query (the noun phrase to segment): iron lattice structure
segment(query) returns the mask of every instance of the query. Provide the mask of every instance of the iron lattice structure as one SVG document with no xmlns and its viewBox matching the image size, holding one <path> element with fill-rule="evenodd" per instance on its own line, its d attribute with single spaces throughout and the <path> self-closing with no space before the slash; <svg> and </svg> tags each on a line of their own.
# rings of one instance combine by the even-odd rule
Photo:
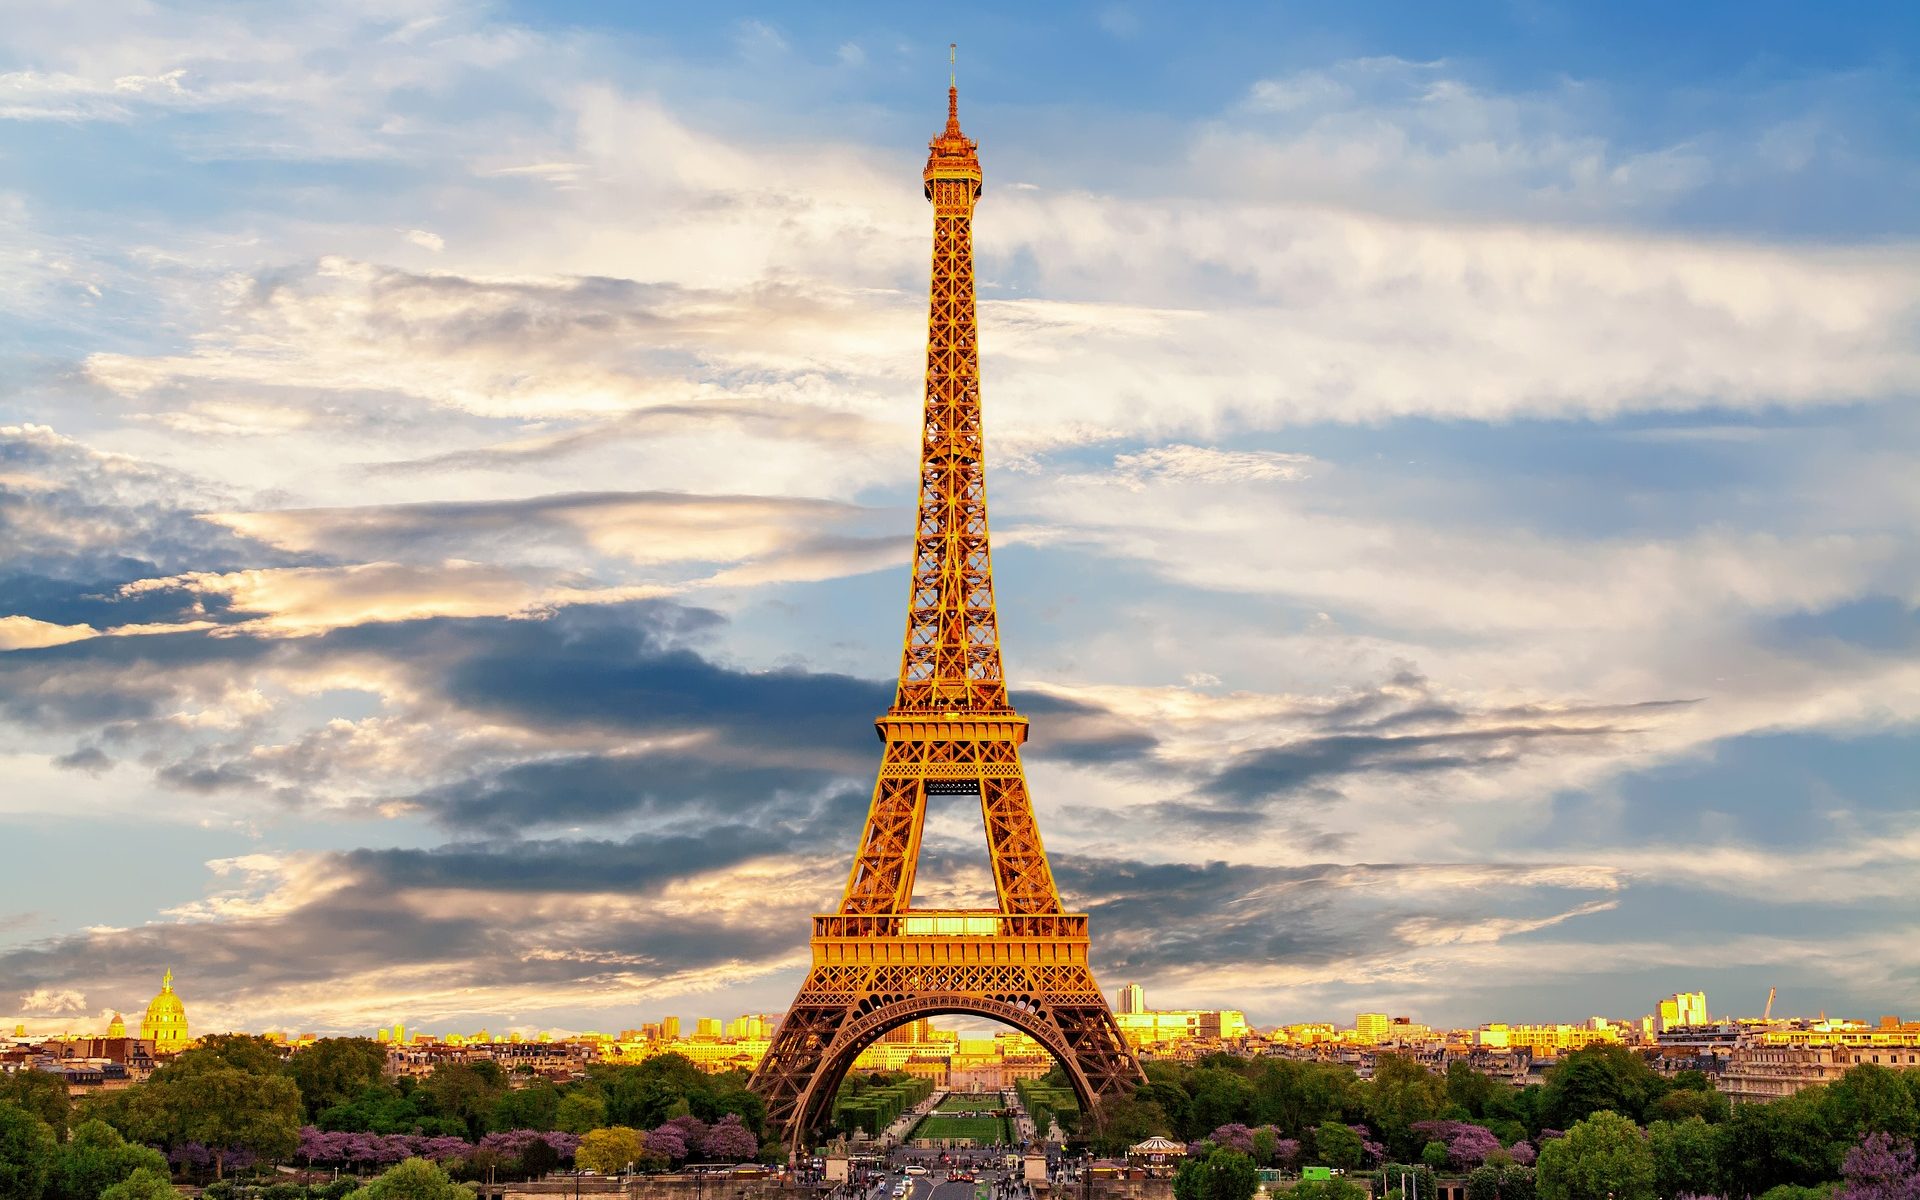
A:
<svg viewBox="0 0 1920 1200">
<path fill-rule="evenodd" d="M 1063 911 L 1027 792 L 1019 754 L 1029 725 L 1009 704 L 1002 668 L 991 569 L 984 469 L 971 221 L 983 181 L 975 143 L 960 131 L 956 89 L 950 88 L 947 124 L 932 142 L 923 181 L 934 215 L 923 433 L 913 578 L 895 703 L 876 723 L 885 749 L 870 809 L 838 912 L 813 918 L 812 969 L 749 1085 L 766 1102 L 768 1122 L 796 1153 L 829 1110 L 834 1094 L 859 1052 L 890 1029 L 925 1016 L 958 1013 L 994 1018 L 1037 1039 L 1064 1068 L 1084 1110 L 1098 1119 L 1098 1100 L 1129 1091 L 1144 1078 L 1089 967 L 1087 917 Z M 979 795 L 999 905 L 993 910 L 933 912 L 910 908 L 928 795 Z"/>
</svg>

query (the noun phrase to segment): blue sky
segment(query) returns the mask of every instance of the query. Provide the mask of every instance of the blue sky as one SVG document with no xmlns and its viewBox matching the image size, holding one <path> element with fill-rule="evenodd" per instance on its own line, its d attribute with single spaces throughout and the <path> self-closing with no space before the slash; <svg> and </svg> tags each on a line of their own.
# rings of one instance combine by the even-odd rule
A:
<svg viewBox="0 0 1920 1200">
<path fill-rule="evenodd" d="M 1004 652 L 1018 704 L 1034 718 L 1028 777 L 1063 888 L 1093 915 L 1099 975 L 1170 1005 L 1235 1005 L 1263 1024 L 1386 1009 L 1435 1023 L 1641 1015 L 1662 993 L 1706 987 L 1716 1013 L 1758 1010 L 1911 1015 L 1920 992 L 1920 796 L 1920 415 L 1920 198 L 1913 14 L 1900 5 L 974 6 L 952 18 L 869 6 L 462 5 L 405 0 L 276 11 L 202 3 L 21 10 L 0 56 L 0 826 L 0 1018 L 56 1031 L 138 1008 L 170 965 L 199 1028 L 623 1028 L 661 1015 L 775 1010 L 798 985 L 808 914 L 835 902 L 876 765 L 871 726 L 897 664 L 922 353 L 928 217 L 917 174 L 942 112 L 946 43 L 959 41 L 963 118 L 988 175 L 976 233 Z M 930 827 L 925 899 L 961 903 L 990 889 L 966 812 L 941 810 Z"/>
</svg>

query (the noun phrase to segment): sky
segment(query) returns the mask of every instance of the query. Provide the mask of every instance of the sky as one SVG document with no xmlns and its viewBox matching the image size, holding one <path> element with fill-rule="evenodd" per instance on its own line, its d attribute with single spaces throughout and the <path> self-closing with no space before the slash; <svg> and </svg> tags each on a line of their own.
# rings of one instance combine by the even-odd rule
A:
<svg viewBox="0 0 1920 1200">
<path fill-rule="evenodd" d="M 987 175 L 975 228 L 1001 635 L 1037 814 L 1068 905 L 1091 914 L 1094 968 L 1109 992 L 1137 980 L 1155 1007 L 1237 1007 L 1260 1025 L 1387 1011 L 1438 1025 L 1639 1016 L 1672 991 L 1706 989 L 1714 1014 L 1784 1013 L 1920 1017 L 1920 13 L 1903 4 L 1150 4 L 801 5 L 0 3 L 0 1017 L 48 1033 L 139 1013 L 170 967 L 195 1030 L 599 1029 L 784 1008 L 806 970 L 808 915 L 837 903 L 879 759 L 871 722 L 890 701 L 906 601 L 931 223 L 918 174 L 944 113 L 948 42 L 959 42 L 960 113 Z M 991 896 L 977 807 L 958 797 L 933 807 L 917 902 L 967 905 Z"/>
</svg>

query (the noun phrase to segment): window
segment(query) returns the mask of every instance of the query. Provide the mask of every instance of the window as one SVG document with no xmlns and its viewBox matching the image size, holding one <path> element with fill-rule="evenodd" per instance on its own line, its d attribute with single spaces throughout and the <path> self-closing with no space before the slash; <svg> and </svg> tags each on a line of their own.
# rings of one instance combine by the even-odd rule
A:
<svg viewBox="0 0 1920 1200">
<path fill-rule="evenodd" d="M 999 933 L 999 917 L 992 915 L 944 915 L 940 916 L 908 916 L 903 919 L 902 934 L 923 936 L 936 935 L 993 936 Z"/>
</svg>

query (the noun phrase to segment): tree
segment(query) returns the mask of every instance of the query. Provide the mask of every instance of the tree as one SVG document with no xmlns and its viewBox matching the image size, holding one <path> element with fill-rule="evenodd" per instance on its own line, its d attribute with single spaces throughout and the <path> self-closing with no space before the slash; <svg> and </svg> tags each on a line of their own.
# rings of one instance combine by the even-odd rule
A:
<svg viewBox="0 0 1920 1200">
<path fill-rule="evenodd" d="M 227 1157 L 237 1150 L 271 1160 L 287 1159 L 297 1149 L 301 1117 L 301 1096 L 295 1083 L 275 1066 L 272 1074 L 253 1073 L 230 1064 L 244 1056 L 240 1043 L 255 1040 L 232 1036 L 213 1040 L 222 1043 L 213 1053 L 186 1052 L 151 1077 L 130 1111 L 133 1129 L 122 1129 L 139 1140 L 177 1144 L 198 1143 L 207 1147 L 213 1156 L 216 1179 L 223 1178 Z M 236 1047 L 243 1053 L 231 1058 L 220 1051 Z"/>
<path fill-rule="evenodd" d="M 477 1139 L 486 1132 L 487 1121 L 500 1097 L 507 1091 L 505 1072 L 491 1060 L 467 1063 L 447 1063 L 437 1066 L 423 1088 L 437 1113 L 460 1123 L 469 1139 Z"/>
<path fill-rule="evenodd" d="M 1328 1180 L 1303 1181 L 1295 1185 L 1288 1194 L 1288 1200 L 1365 1200 L 1370 1193 L 1360 1185 L 1342 1177 Z"/>
<path fill-rule="evenodd" d="M 1250 1157 L 1237 1151 L 1216 1149 L 1211 1152 L 1190 1156 L 1182 1161 L 1174 1176 L 1173 1189 L 1176 1200 L 1250 1200 L 1259 1186 L 1259 1174 Z"/>
<path fill-rule="evenodd" d="M 1644 1119 L 1648 1105 L 1666 1091 L 1667 1086 L 1641 1056 L 1621 1046 L 1596 1044 L 1568 1053 L 1548 1071 L 1544 1100 L 1544 1117 L 1553 1128 L 1565 1129 L 1599 1111 L 1610 1111 L 1637 1120 Z"/>
<path fill-rule="evenodd" d="M 1516 1165 L 1501 1168 L 1499 1187 L 1500 1200 L 1536 1200 L 1536 1172 L 1530 1167 Z"/>
<path fill-rule="evenodd" d="M 575 1156 L 576 1166 L 607 1175 L 626 1170 L 647 1152 L 645 1136 L 630 1127 L 615 1126 L 593 1130 L 583 1135 Z"/>
<path fill-rule="evenodd" d="M 377 1042 L 364 1038 L 323 1038 L 295 1052 L 286 1066 L 301 1094 L 304 1110 L 309 1119 L 316 1119 L 326 1110 L 349 1102 L 369 1088 L 382 1084 L 387 1050 Z"/>
<path fill-rule="evenodd" d="M 1206 1138 L 1219 1148 L 1237 1151 L 1252 1156 L 1255 1148 L 1255 1135 L 1253 1130 L 1244 1124 L 1235 1123 L 1217 1127 Z"/>
<path fill-rule="evenodd" d="M 1830 1200 L 1840 1184 L 1836 1182 L 1810 1187 L 1788 1184 L 1777 1185 L 1761 1195 L 1757 1200 Z"/>
<path fill-rule="evenodd" d="M 1876 1064 L 1860 1064 L 1851 1068 L 1826 1089 L 1826 1106 L 1834 1133 L 1844 1141 L 1852 1142 L 1870 1133 L 1885 1133 L 1909 1139 L 1920 1132 L 1920 1103 L 1902 1076 L 1913 1076 L 1920 1073 L 1895 1071 Z"/>
<path fill-rule="evenodd" d="M 1465 1117 L 1481 1119 L 1491 1116 L 1502 1100 L 1508 1099 L 1513 1089 L 1482 1072 L 1474 1069 L 1467 1063 L 1457 1059 L 1449 1064 L 1444 1079 L 1445 1097 L 1449 1105 L 1460 1109 Z"/>
<path fill-rule="evenodd" d="M 104 1191 L 144 1168 L 165 1178 L 169 1168 L 163 1154 L 147 1146 L 127 1142 L 119 1132 L 98 1119 L 85 1121 L 75 1128 L 69 1141 L 57 1149 L 47 1194 L 50 1200 L 96 1200 Z"/>
<path fill-rule="evenodd" d="M 1243 1076 L 1233 1070 L 1210 1066 L 1194 1072 L 1186 1088 L 1191 1097 L 1185 1124 L 1179 1131 L 1183 1137 L 1198 1137 L 1220 1126 L 1244 1122 L 1251 1117 L 1255 1098 L 1254 1088 Z"/>
<path fill-rule="evenodd" d="M 606 1126 L 606 1107 L 604 1099 L 597 1090 L 589 1086 L 576 1086 L 566 1091 L 557 1105 L 553 1127 L 563 1131 L 580 1134 Z"/>
<path fill-rule="evenodd" d="M 1348 1126 L 1336 1120 L 1327 1120 L 1314 1129 L 1314 1155 L 1321 1164 L 1350 1171 L 1359 1169 L 1364 1163 L 1365 1150 L 1362 1138 Z"/>
<path fill-rule="evenodd" d="M 701 1153 L 710 1160 L 747 1163 L 755 1158 L 759 1150 L 759 1140 L 737 1115 L 729 1114 L 711 1126 L 700 1142 Z"/>
<path fill-rule="evenodd" d="M 441 1167 L 424 1159 L 413 1158 L 394 1166 L 372 1182 L 350 1193 L 347 1200 L 475 1200 L 473 1190 L 452 1181 Z"/>
<path fill-rule="evenodd" d="M 55 1162 L 56 1144 L 52 1128 L 39 1117 L 14 1103 L 0 1101 L 0 1200 L 40 1200 L 51 1174 Z"/>
<path fill-rule="evenodd" d="M 1165 1136 L 1173 1132 L 1170 1122 L 1158 1104 L 1132 1096 L 1117 1096 L 1099 1100 L 1100 1112 L 1104 1119 L 1104 1126 L 1094 1135 L 1093 1146 L 1101 1154 L 1117 1153 L 1128 1146 L 1155 1135 Z"/>
<path fill-rule="evenodd" d="M 1648 1105 L 1645 1113 L 1649 1125 L 1656 1122 L 1680 1122 L 1694 1117 L 1713 1125 L 1726 1120 L 1731 1110 L 1731 1102 L 1725 1094 L 1714 1090 L 1705 1091 L 1675 1088 Z"/>
<path fill-rule="evenodd" d="M 1822 1087 L 1814 1087 L 1769 1103 L 1737 1106 L 1728 1120 L 1714 1128 L 1722 1185 L 1731 1196 L 1756 1196 L 1783 1182 L 1812 1187 L 1840 1175 L 1843 1142 L 1834 1135 Z"/>
<path fill-rule="evenodd" d="M 132 1172 L 127 1178 L 96 1194 L 98 1200 L 182 1200 L 183 1194 L 173 1186 L 164 1170 L 155 1170 L 148 1167 L 141 1167 Z"/>
<path fill-rule="evenodd" d="M 1425 1142 L 1411 1129 L 1414 1124 L 1437 1118 L 1445 1101 L 1444 1082 L 1423 1065 L 1406 1056 L 1395 1054 L 1382 1054 L 1377 1057 L 1374 1075 L 1363 1091 L 1363 1105 L 1369 1123 L 1383 1138 L 1389 1151 L 1398 1159 L 1418 1156 Z"/>
<path fill-rule="evenodd" d="M 1467 1200 L 1500 1200 L 1500 1191 L 1499 1187 L 1500 1169 L 1492 1166 L 1482 1166 L 1474 1169 L 1468 1173 L 1465 1183 Z"/>
<path fill-rule="evenodd" d="M 1720 1175 L 1716 1150 L 1717 1140 L 1711 1127 L 1700 1117 L 1694 1116 L 1678 1122 L 1658 1121 L 1647 1127 L 1647 1138 L 1655 1169 L 1655 1184 L 1658 1195 L 1670 1198 L 1684 1194 L 1703 1195 L 1714 1193 L 1718 1188 Z M 1686 1094 L 1677 1091 L 1669 1095 Z"/>
<path fill-rule="evenodd" d="M 1422 1163 L 1436 1172 L 1445 1169 L 1448 1165 L 1449 1159 L 1448 1148 L 1445 1143 L 1438 1141 L 1429 1141 L 1422 1149 L 1420 1159 Z"/>
<path fill-rule="evenodd" d="M 1342 1120 L 1360 1115 L 1356 1077 L 1350 1068 L 1338 1064 L 1267 1058 L 1260 1066 L 1254 1081 L 1255 1093 L 1253 1120 L 1272 1124 L 1288 1136 L 1299 1137 L 1326 1120 Z"/>
<path fill-rule="evenodd" d="M 215 1061 L 252 1075 L 275 1075 L 283 1073 L 287 1067 L 276 1044 L 256 1035 L 230 1033 L 205 1036 L 193 1049 L 184 1052 L 174 1060 L 175 1065 L 183 1062 L 192 1064 Z"/>
<path fill-rule="evenodd" d="M 33 1114 L 50 1126 L 57 1138 L 65 1136 L 71 1119 L 72 1107 L 64 1077 L 52 1072 L 27 1069 L 10 1072 L 0 1072 L 0 1102 L 11 1102 Z"/>
<path fill-rule="evenodd" d="M 1920 1169 L 1913 1140 L 1877 1132 L 1869 1135 L 1847 1153 L 1842 1170 L 1844 1183 L 1836 1194 L 1836 1200 L 1920 1200 Z"/>
<path fill-rule="evenodd" d="M 1629 1119 L 1611 1111 L 1601 1111 L 1574 1125 L 1563 1138 L 1553 1140 L 1540 1150 L 1536 1183 L 1541 1200 L 1654 1200 L 1655 1171 L 1652 1153 L 1639 1128 Z"/>
<path fill-rule="evenodd" d="M 648 1152 L 665 1158 L 673 1162 L 678 1162 L 688 1158 L 689 1150 L 685 1137 L 679 1128 L 669 1125 L 663 1125 L 648 1133 L 645 1138 L 645 1148 Z"/>
<path fill-rule="evenodd" d="M 553 1130 L 556 1126 L 561 1094 L 553 1084 L 543 1079 L 534 1082 L 526 1087 L 507 1091 L 497 1099 L 489 1117 L 489 1127 L 495 1131 L 518 1129 Z"/>
</svg>

